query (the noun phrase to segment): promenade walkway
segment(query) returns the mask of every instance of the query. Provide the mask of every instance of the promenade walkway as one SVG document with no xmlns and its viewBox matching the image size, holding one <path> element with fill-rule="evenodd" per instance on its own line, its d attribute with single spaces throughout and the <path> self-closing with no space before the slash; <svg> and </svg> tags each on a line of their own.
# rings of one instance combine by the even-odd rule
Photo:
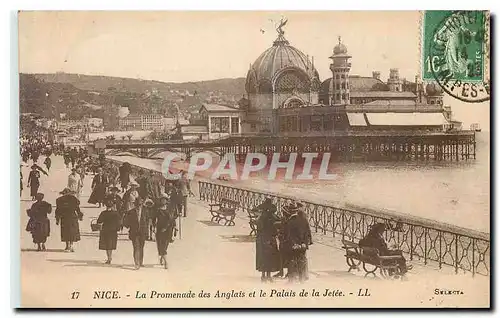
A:
<svg viewBox="0 0 500 318">
<path fill-rule="evenodd" d="M 27 187 L 23 191 L 20 208 L 21 254 L 21 306 L 34 307 L 237 307 L 245 306 L 264 307 L 384 307 L 478 305 L 487 306 L 489 295 L 489 277 L 472 278 L 470 274 L 454 274 L 452 270 L 437 270 L 431 266 L 416 266 L 408 276 L 408 281 L 386 281 L 376 278 L 363 278 L 363 271 L 349 273 L 338 240 L 320 235 L 314 235 L 314 243 L 308 253 L 310 278 L 306 283 L 293 285 L 284 280 L 264 284 L 260 282 L 260 274 L 255 269 L 255 242 L 247 235 L 250 231 L 247 220 L 243 217 L 237 217 L 235 226 L 227 227 L 209 223 L 210 217 L 207 204 L 194 198 L 190 199 L 187 218 L 182 218 L 182 238 L 178 238 L 169 248 L 168 260 L 170 269 L 166 270 L 159 266 L 155 242 L 147 242 L 145 248 L 145 267 L 137 271 L 133 269 L 132 246 L 126 234 L 120 235 L 117 249 L 114 253 L 112 265 L 104 265 L 105 253 L 98 250 L 98 234 L 90 229 L 90 218 L 97 217 L 102 210 L 87 203 L 92 175 L 87 175 L 80 205 L 85 216 L 80 225 L 82 240 L 76 244 L 74 253 L 63 252 L 64 244 L 60 240 L 59 227 L 55 225 L 54 213 L 50 216 L 51 234 L 46 244 L 48 252 L 36 252 L 30 234 L 24 230 L 28 219 L 26 211 L 32 204 Z M 69 169 L 65 168 L 61 157 L 53 157 L 53 166 L 48 176 L 42 176 L 40 192 L 45 193 L 45 200 L 54 205 L 59 192 L 66 186 Z M 160 293 L 195 293 L 195 298 L 150 298 L 153 291 Z M 94 291 L 118 290 L 118 299 L 105 300 L 93 299 Z M 450 290 L 461 289 L 466 295 L 444 296 L 433 295 L 436 288 L 444 288 Z M 246 297 L 215 297 L 217 291 L 233 293 L 245 292 Z M 326 289 L 341 290 L 345 296 L 333 297 L 322 297 Z M 359 289 L 369 289 L 371 296 L 358 298 Z M 30 167 L 23 167 L 24 182 L 25 186 Z M 310 293 L 307 297 L 298 297 L 302 289 Z M 320 292 L 320 296 L 310 297 L 313 288 Z M 200 292 L 210 293 L 211 297 L 200 298 Z M 281 298 L 275 293 L 271 298 L 272 288 L 281 293 Z M 136 294 L 145 293 L 145 298 L 136 299 Z M 267 294 L 259 298 L 261 290 Z M 251 291 L 256 291 L 255 297 L 251 297 Z M 192 182 L 195 195 L 197 188 Z M 289 296 L 294 291 L 295 297 Z"/>
</svg>

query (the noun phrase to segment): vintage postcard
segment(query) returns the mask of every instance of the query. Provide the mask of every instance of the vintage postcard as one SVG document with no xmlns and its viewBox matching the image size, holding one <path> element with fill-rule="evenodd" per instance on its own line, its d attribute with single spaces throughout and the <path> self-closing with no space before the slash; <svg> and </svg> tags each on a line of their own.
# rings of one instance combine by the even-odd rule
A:
<svg viewBox="0 0 500 318">
<path fill-rule="evenodd" d="M 20 308 L 29 308 L 391 308 L 487 308 L 491 307 L 490 174 L 490 17 L 488 11 L 358 11 L 354 12 L 176 11 L 135 12 L 89 11 L 21 11 L 18 15 L 19 62 L 20 260 Z"/>
</svg>

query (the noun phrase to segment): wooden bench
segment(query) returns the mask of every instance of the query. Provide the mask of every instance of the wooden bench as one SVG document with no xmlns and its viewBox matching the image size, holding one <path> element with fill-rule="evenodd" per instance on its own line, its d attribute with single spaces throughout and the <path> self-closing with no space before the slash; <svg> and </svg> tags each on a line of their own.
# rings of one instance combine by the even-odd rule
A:
<svg viewBox="0 0 500 318">
<path fill-rule="evenodd" d="M 215 222 L 219 223 L 222 221 L 225 226 L 234 226 L 235 224 L 234 219 L 236 215 L 236 211 L 240 206 L 239 202 L 229 199 L 223 198 L 219 203 L 209 204 L 210 208 L 210 212 L 212 216 L 211 222 Z"/>
<path fill-rule="evenodd" d="M 348 272 L 356 268 L 359 272 L 359 266 L 361 263 L 365 272 L 366 272 L 365 277 L 371 274 L 376 278 L 376 270 L 380 268 L 380 273 L 383 278 L 401 278 L 405 275 L 401 273 L 398 262 L 403 257 L 399 255 L 389 256 L 381 256 L 376 248 L 360 247 L 357 243 L 342 239 L 343 247 L 346 251 L 345 258 L 346 256 L 346 262 L 349 267 Z M 374 266 L 371 270 L 367 268 L 367 264 Z"/>
<path fill-rule="evenodd" d="M 252 236 L 252 235 L 256 235 L 257 231 L 257 220 L 260 215 L 260 211 L 254 210 L 250 210 L 248 211 L 249 225 L 251 230 L 249 235 Z"/>
</svg>

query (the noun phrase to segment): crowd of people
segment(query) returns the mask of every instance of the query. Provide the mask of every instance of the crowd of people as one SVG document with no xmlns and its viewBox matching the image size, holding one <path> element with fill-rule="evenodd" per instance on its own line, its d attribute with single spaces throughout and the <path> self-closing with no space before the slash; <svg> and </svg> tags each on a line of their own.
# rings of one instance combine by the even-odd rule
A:
<svg viewBox="0 0 500 318">
<path fill-rule="evenodd" d="M 117 249 L 118 235 L 124 228 L 128 229 L 128 235 L 133 247 L 134 268 L 138 269 L 144 266 L 144 247 L 147 240 L 155 240 L 160 264 L 167 269 L 167 249 L 178 233 L 177 219 L 187 216 L 187 197 L 193 195 L 185 170 L 179 180 L 172 181 L 165 179 L 161 174 L 141 169 L 133 176 L 133 170 L 130 164 L 125 162 L 120 166 L 106 161 L 103 157 L 90 156 L 84 148 L 70 148 L 52 143 L 44 134 L 35 132 L 21 138 L 21 156 L 23 163 L 27 164 L 31 160 L 31 169 L 27 181 L 31 198 L 34 202 L 27 211 L 29 219 L 25 229 L 30 233 L 38 251 L 45 251 L 47 239 L 51 234 L 49 216 L 52 212 L 52 205 L 44 199 L 44 194 L 39 191 L 42 174 L 46 176 L 51 172 L 52 156 L 62 156 L 66 167 L 70 171 L 67 181 L 67 185 L 61 192 L 55 203 L 55 224 L 60 227 L 61 241 L 65 243 L 65 252 L 75 252 L 74 243 L 80 241 L 80 223 L 84 216 L 80 208 L 85 177 L 93 174 L 88 203 L 104 209 L 94 221 L 99 230 L 98 248 L 106 253 L 105 264 L 111 264 L 113 251 Z M 272 282 L 274 278 L 280 277 L 302 282 L 308 279 L 308 268 L 307 251 L 313 243 L 311 231 L 304 208 L 304 204 L 300 202 L 293 202 L 281 208 L 281 215 L 277 215 L 277 207 L 269 197 L 252 210 L 259 215 L 256 221 L 256 270 L 261 272 L 261 281 Z M 384 224 L 374 224 L 363 240 L 359 241 L 359 246 L 376 248 L 381 255 L 400 255 L 399 266 L 399 273 L 403 274 L 412 267 L 407 265 L 401 251 L 389 249 L 382 235 L 386 229 Z M 38 163 L 40 155 L 45 156 L 45 170 Z M 23 177 L 21 172 L 21 196 L 23 189 Z"/>
<path fill-rule="evenodd" d="M 84 148 L 68 148 L 63 145 L 54 145 L 44 138 L 43 134 L 31 134 L 21 139 L 21 156 L 24 163 L 32 162 L 28 183 L 31 199 L 35 201 L 27 211 L 29 219 L 26 229 L 31 235 L 38 252 L 46 250 L 47 239 L 50 235 L 50 223 L 49 216 L 52 212 L 52 205 L 44 199 L 44 194 L 39 191 L 41 174 L 48 175 L 52 161 L 50 157 L 59 155 L 63 157 L 66 168 L 70 170 L 66 186 L 61 192 L 55 203 L 55 225 L 60 226 L 61 241 L 65 243 L 65 252 L 75 252 L 74 243 L 80 241 L 80 223 L 84 215 L 80 209 L 85 177 L 93 174 L 88 203 L 104 209 L 95 221 L 99 229 L 99 239 L 98 248 L 106 252 L 105 264 L 112 264 L 112 251 L 116 250 L 118 235 L 124 228 L 128 229 L 128 236 L 132 243 L 134 263 L 136 270 L 144 266 L 143 262 L 145 241 L 150 240 L 156 242 L 160 265 L 167 267 L 166 257 L 169 244 L 173 242 L 178 231 L 177 220 L 179 216 L 187 217 L 187 196 L 193 195 L 185 172 L 180 180 L 169 181 L 157 175 L 140 170 L 136 176 L 132 176 L 132 166 L 125 162 L 120 166 L 107 162 L 101 157 L 90 156 Z M 38 165 L 40 154 L 45 156 L 45 169 Z M 23 177 L 21 171 L 21 196 L 22 192 Z M 158 177 L 162 182 L 152 182 Z M 59 169 L 56 173 L 65 173 Z"/>
</svg>

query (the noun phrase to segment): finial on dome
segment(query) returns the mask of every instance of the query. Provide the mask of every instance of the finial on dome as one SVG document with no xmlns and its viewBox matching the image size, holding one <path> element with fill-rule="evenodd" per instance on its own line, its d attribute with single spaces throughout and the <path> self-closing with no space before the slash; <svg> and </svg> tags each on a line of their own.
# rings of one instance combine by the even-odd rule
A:
<svg viewBox="0 0 500 318">
<path fill-rule="evenodd" d="M 281 18 L 281 19 L 277 28 L 276 29 L 276 30 L 278 34 L 278 38 L 274 41 L 274 45 L 288 45 L 289 43 L 285 38 L 284 36 L 285 32 L 284 33 L 283 27 L 287 24 L 288 20 L 286 19 Z"/>
<path fill-rule="evenodd" d="M 341 43 L 341 36 L 338 36 L 338 41 L 340 45 Z"/>
</svg>

